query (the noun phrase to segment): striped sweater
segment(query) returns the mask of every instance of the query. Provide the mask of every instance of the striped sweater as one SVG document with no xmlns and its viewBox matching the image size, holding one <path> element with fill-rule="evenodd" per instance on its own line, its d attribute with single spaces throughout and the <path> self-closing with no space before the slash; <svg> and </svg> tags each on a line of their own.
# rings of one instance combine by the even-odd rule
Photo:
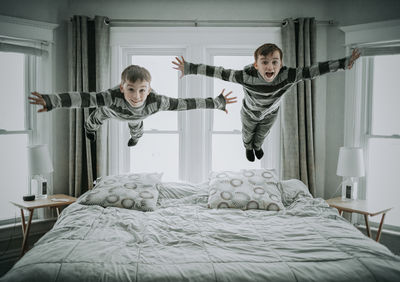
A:
<svg viewBox="0 0 400 282">
<path fill-rule="evenodd" d="M 272 82 L 265 81 L 252 64 L 248 65 L 242 70 L 237 70 L 225 69 L 222 67 L 218 67 L 201 64 L 195 64 L 187 62 L 184 63 L 184 75 L 193 74 L 199 74 L 218 78 L 223 80 L 237 83 L 242 85 L 244 90 L 243 109 L 246 114 L 255 120 L 262 120 L 265 116 L 274 111 L 279 107 L 281 97 L 294 85 L 302 80 L 313 79 L 318 76 L 331 72 L 335 72 L 340 69 L 345 69 L 348 63 L 350 56 L 342 59 L 323 62 L 307 67 L 299 68 L 289 68 L 285 66 L 281 68 L 279 73 Z"/>
<path fill-rule="evenodd" d="M 152 89 L 145 102 L 141 107 L 133 107 L 125 100 L 124 95 L 120 90 L 119 85 L 115 87 L 98 93 L 92 92 L 71 92 L 59 94 L 53 94 L 51 95 L 41 94 L 46 103 L 46 108 L 49 111 L 55 108 L 87 108 L 106 107 L 111 119 L 111 117 L 129 121 L 136 120 L 142 120 L 148 116 L 160 111 L 181 111 L 195 109 L 216 109 L 225 110 L 226 101 L 223 95 L 221 94 L 215 98 L 173 98 L 158 94 Z"/>
</svg>

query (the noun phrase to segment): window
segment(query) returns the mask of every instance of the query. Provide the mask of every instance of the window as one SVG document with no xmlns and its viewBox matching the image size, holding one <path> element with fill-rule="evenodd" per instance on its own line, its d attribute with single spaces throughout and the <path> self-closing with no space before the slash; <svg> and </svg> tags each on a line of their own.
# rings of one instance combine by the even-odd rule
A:
<svg viewBox="0 0 400 282">
<path fill-rule="evenodd" d="M 140 148 L 135 146 L 130 149 L 130 167 L 132 171 L 156 171 L 164 173 L 163 178 L 164 181 L 179 179 L 179 146 L 180 132 L 178 129 L 178 112 L 174 111 L 163 111 L 149 117 L 144 120 L 144 134 L 140 141 Z M 168 55 L 131 55 L 131 64 L 139 65 L 146 68 L 150 73 L 152 77 L 151 88 L 159 94 L 175 98 L 178 98 L 178 75 L 177 71 L 171 68 L 171 63 L 174 59 L 174 56 Z M 137 50 L 136 54 L 141 52 Z"/>
<path fill-rule="evenodd" d="M 398 67 L 400 63 L 400 54 L 392 55 L 375 56 L 367 59 L 369 67 L 369 77 L 367 78 L 370 83 L 369 91 L 368 124 L 366 139 L 367 157 L 367 166 L 368 174 L 366 180 L 366 189 L 367 199 L 373 199 L 389 206 L 397 207 L 400 194 L 398 183 L 398 174 L 400 170 L 400 112 L 398 111 L 400 104 L 400 93 L 397 83 L 400 73 Z M 396 208 L 387 213 L 385 220 L 386 224 L 400 227 L 400 209 Z M 381 217 L 372 217 L 371 221 L 379 223 Z"/>
<path fill-rule="evenodd" d="M 111 161 L 110 167 L 119 168 L 114 173 L 142 171 L 155 171 L 164 172 L 163 181 L 182 180 L 197 183 L 206 180 L 211 170 L 268 167 L 268 158 L 280 159 L 269 153 L 270 143 L 276 142 L 279 132 L 273 131 L 265 145 L 266 157 L 261 161 L 250 163 L 246 160 L 241 135 L 240 108 L 242 103 L 243 91 L 240 85 L 198 75 L 192 75 L 179 79 L 179 72 L 172 68 L 172 62 L 176 56 L 183 56 L 189 62 L 223 66 L 227 68 L 240 69 L 253 62 L 253 51 L 264 42 L 273 42 L 280 45 L 280 28 L 263 27 L 259 28 L 217 28 L 201 27 L 193 28 L 181 27 L 165 28 L 143 27 L 137 28 L 111 27 L 112 61 L 112 79 L 117 85 L 121 71 L 129 64 L 137 64 L 146 67 L 152 75 L 152 86 L 158 93 L 173 97 L 185 98 L 202 97 L 217 97 L 225 87 L 226 92 L 233 91 L 232 96 L 238 96 L 238 103 L 228 106 L 229 115 L 219 110 L 195 110 L 179 112 L 160 112 L 144 120 L 144 135 L 135 147 L 128 149 L 126 145 L 129 137 L 126 123 L 121 123 L 116 132 L 111 121 L 112 141 L 111 154 L 119 156 Z M 273 163 L 279 171 L 278 163 Z M 273 152 L 280 153 L 274 148 Z M 261 39 L 259 33 L 263 34 Z"/>
<path fill-rule="evenodd" d="M 211 146 L 212 150 L 211 156 L 212 160 L 212 170 L 238 170 L 245 167 L 252 168 L 261 168 L 261 161 L 249 163 L 245 157 L 245 151 L 242 140 L 241 129 L 241 119 L 240 112 L 242 101 L 244 97 L 242 86 L 234 83 L 214 79 L 212 80 L 213 88 L 213 92 L 216 97 L 224 88 L 225 94 L 232 90 L 233 92 L 230 97 L 236 96 L 238 102 L 228 106 L 228 114 L 221 111 L 212 111 L 213 118 L 211 130 L 212 134 Z M 228 56 L 220 55 L 215 55 L 213 58 L 213 65 L 218 66 L 222 66 L 226 69 L 230 69 L 241 70 L 245 66 L 252 63 L 254 60 L 253 56 L 233 55 Z M 251 50 L 247 53 L 251 55 Z M 221 50 L 222 53 L 227 50 Z"/>
<path fill-rule="evenodd" d="M 359 197 L 382 204 L 386 206 L 392 206 L 393 201 L 398 200 L 400 195 L 397 178 L 400 166 L 399 160 L 400 156 L 399 116 L 398 109 L 400 104 L 399 91 L 396 85 L 400 73 L 398 69 L 400 54 L 400 38 L 399 33 L 400 21 L 385 21 L 349 26 L 340 28 L 345 32 L 345 43 L 348 47 L 348 54 L 350 54 L 350 47 L 356 47 L 360 49 L 363 57 L 359 59 L 352 71 L 346 71 L 345 122 L 344 143 L 348 146 L 363 146 L 366 168 L 366 176 L 360 179 Z M 400 209 L 395 202 L 394 208 L 385 215 L 385 229 L 400 231 Z M 379 216 L 371 217 L 371 225 L 378 226 Z M 357 223 L 364 224 L 363 216 L 357 216 Z"/>
<path fill-rule="evenodd" d="M 2 191 L 6 191 L 7 197 L 1 197 L 0 202 L 0 220 L 4 220 L 10 218 L 14 218 L 16 209 L 9 203 L 9 200 L 22 197 L 28 190 L 28 176 L 26 148 L 29 143 L 30 137 L 30 119 L 27 104 L 27 94 L 29 82 L 29 77 L 26 75 L 29 63 L 29 56 L 23 54 L 0 52 L 0 80 L 2 101 L 8 101 L 0 104 L 0 110 L 2 114 L 0 121 L 0 154 L 1 158 L 0 167 L 0 184 Z"/>
</svg>

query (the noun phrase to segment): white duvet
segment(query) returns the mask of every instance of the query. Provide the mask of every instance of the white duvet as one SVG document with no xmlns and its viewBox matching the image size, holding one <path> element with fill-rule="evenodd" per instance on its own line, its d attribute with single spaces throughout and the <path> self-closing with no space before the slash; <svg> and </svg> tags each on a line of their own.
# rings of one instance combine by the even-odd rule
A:
<svg viewBox="0 0 400 282">
<path fill-rule="evenodd" d="M 65 209 L 52 230 L 42 237 L 29 252 L 28 251 L 0 281 L 210 281 L 362 281 L 400 281 L 400 257 L 393 255 L 387 248 L 364 235 L 338 215 L 337 211 L 329 207 L 324 200 L 301 197 L 283 211 L 275 212 L 261 210 L 207 209 L 207 195 L 203 187 L 196 187 L 192 185 L 190 189 L 200 189 L 198 193 L 190 193 L 179 199 L 160 198 L 159 206 L 155 212 L 145 212 L 115 208 L 74 204 Z"/>
</svg>

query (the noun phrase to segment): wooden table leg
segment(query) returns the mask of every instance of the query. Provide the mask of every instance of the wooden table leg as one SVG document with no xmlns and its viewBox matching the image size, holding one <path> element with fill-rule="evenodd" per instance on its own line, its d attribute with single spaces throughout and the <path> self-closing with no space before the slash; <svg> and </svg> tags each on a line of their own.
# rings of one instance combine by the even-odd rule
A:
<svg viewBox="0 0 400 282">
<path fill-rule="evenodd" d="M 343 212 L 343 210 L 338 209 L 339 215 L 342 216 Z"/>
<path fill-rule="evenodd" d="M 57 215 L 58 218 L 60 214 L 60 210 L 59 207 L 56 207 Z"/>
<path fill-rule="evenodd" d="M 21 219 L 22 225 L 21 223 L 22 230 L 23 235 L 25 232 L 26 227 L 24 214 L 23 209 L 20 209 L 21 215 Z"/>
<path fill-rule="evenodd" d="M 371 233 L 368 221 L 368 215 L 364 214 L 365 221 L 367 233 L 368 237 L 372 238 L 371 237 Z"/>
<path fill-rule="evenodd" d="M 26 250 L 28 238 L 29 236 L 30 227 L 33 215 L 33 210 L 29 210 L 29 216 L 27 224 L 25 226 L 25 220 L 24 218 L 22 208 L 21 211 L 23 226 L 24 231 L 23 234 L 23 240 L 21 252 L 20 256 L 21 258 L 24 254 Z"/>
<path fill-rule="evenodd" d="M 383 213 L 382 216 L 380 223 L 379 228 L 377 232 L 376 239 L 377 242 L 379 242 L 382 229 L 382 226 L 384 221 L 385 215 L 387 213 Z"/>
</svg>

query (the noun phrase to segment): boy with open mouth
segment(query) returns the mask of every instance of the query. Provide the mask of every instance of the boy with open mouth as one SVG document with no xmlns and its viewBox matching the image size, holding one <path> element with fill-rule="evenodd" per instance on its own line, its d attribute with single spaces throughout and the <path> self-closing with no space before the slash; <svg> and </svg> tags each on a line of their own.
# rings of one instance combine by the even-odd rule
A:
<svg viewBox="0 0 400 282">
<path fill-rule="evenodd" d="M 283 55 L 282 50 L 274 44 L 268 43 L 257 48 L 254 53 L 255 63 L 245 66 L 243 70 L 234 70 L 201 64 L 194 64 L 185 61 L 183 57 L 180 58 L 176 57 L 176 61 L 172 62 L 175 66 L 174 68 L 182 72 L 182 76 L 192 74 L 198 74 L 213 77 L 243 85 L 244 97 L 241 110 L 242 132 L 242 138 L 246 152 L 246 158 L 253 163 L 255 156 L 259 159 L 263 158 L 264 153 L 261 147 L 271 128 L 276 119 L 278 113 L 280 102 L 282 97 L 292 86 L 301 81 L 315 78 L 326 73 L 335 72 L 341 69 L 351 69 L 354 63 L 360 56 L 360 52 L 356 49 L 353 50 L 352 55 L 338 60 L 334 60 L 323 62 L 310 66 L 295 68 L 286 67 L 282 65 Z"/>
</svg>

